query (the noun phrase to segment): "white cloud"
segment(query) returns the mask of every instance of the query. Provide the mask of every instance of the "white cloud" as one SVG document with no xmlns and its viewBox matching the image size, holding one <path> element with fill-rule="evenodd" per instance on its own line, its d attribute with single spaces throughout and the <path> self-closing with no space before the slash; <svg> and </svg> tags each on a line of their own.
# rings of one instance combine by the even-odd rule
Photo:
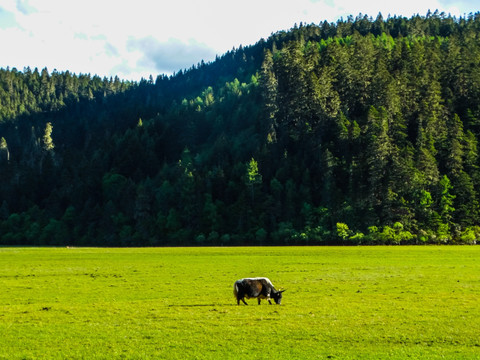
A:
<svg viewBox="0 0 480 360">
<path fill-rule="evenodd" d="M 36 13 L 38 10 L 29 4 L 29 0 L 17 0 L 16 5 L 17 5 L 17 9 L 22 13 L 26 15 L 34 13 Z"/>
<path fill-rule="evenodd" d="M 129 79 L 136 79 L 161 72 L 171 73 L 205 60 L 212 60 L 216 54 L 220 55 L 234 47 L 252 44 L 276 31 L 289 29 L 296 23 L 319 23 L 325 20 L 332 22 L 349 15 L 367 14 L 375 18 L 380 11 L 384 17 L 395 14 L 409 17 L 414 14 L 426 14 L 429 9 L 433 11 L 437 9 L 457 15 L 476 11 L 471 3 L 464 0 L 407 0 L 394 2 L 339 0 L 203 0 L 178 0 L 162 1 L 140 0 L 130 1 L 102 0 L 3 0 L 0 10 L 0 42 L 2 46 L 1 67 L 17 67 L 21 69 L 25 66 L 63 70 L 111 76 L 116 75 Z"/>
<path fill-rule="evenodd" d="M 17 26 L 19 26 L 18 25 L 15 18 L 15 14 L 0 7 L 0 29 L 4 29 L 13 28 Z"/>
<path fill-rule="evenodd" d="M 214 50 L 208 47 L 204 44 L 200 43 L 193 39 L 191 39 L 186 43 L 177 39 L 171 38 L 165 42 L 161 42 L 150 36 L 140 39 L 130 38 L 127 44 L 128 51 L 139 51 L 141 56 L 137 63 L 138 66 L 145 69 L 155 69 L 160 73 L 166 73 L 170 72 L 174 69 L 178 70 L 191 67 L 192 63 L 192 59 L 202 59 L 206 61 L 210 61 L 214 59 L 216 54 Z"/>
</svg>

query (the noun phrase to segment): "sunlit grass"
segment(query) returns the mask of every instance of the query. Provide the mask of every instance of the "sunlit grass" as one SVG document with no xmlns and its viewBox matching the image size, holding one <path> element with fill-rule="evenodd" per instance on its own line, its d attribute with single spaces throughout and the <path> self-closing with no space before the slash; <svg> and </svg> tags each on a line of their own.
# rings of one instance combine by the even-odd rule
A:
<svg viewBox="0 0 480 360">
<path fill-rule="evenodd" d="M 104 249 L 30 248 L 0 248 L 0 359 L 157 359 L 278 358 L 291 359 L 324 358 L 354 359 L 365 358 L 440 358 L 471 359 L 480 358 L 480 247 L 341 247 Z M 263 304 L 259 307 L 252 298 L 247 306 L 237 306 L 233 294 L 233 281 L 246 276 L 268 276 L 277 288 L 287 288 L 281 306 Z"/>
</svg>

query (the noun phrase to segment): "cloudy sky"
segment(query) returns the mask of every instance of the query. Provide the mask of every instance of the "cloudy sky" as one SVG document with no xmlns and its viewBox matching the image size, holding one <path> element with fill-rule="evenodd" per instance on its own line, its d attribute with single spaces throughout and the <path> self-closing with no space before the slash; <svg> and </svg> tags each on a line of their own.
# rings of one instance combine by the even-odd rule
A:
<svg viewBox="0 0 480 360">
<path fill-rule="evenodd" d="M 325 20 L 332 22 L 350 15 L 366 14 L 375 18 L 380 11 L 385 18 L 389 15 L 400 15 L 409 17 L 415 14 L 425 15 L 429 9 L 452 14 L 458 17 L 480 10 L 480 0 L 386 0 L 380 1 L 362 0 L 162 0 L 1 0 L 0 5 L 0 68 L 15 67 L 21 71 L 25 66 L 71 71 L 77 73 L 88 73 L 134 80 L 163 73 L 168 74 L 186 68 L 203 60 L 207 62 L 235 47 L 252 44 L 276 31 L 290 29 L 296 23 L 319 23 Z"/>
</svg>

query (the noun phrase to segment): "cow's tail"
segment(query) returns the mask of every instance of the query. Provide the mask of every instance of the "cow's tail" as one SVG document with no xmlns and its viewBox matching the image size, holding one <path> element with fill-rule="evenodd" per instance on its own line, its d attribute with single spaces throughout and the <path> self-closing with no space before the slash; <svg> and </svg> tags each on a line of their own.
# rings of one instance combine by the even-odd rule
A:
<svg viewBox="0 0 480 360">
<path fill-rule="evenodd" d="M 239 291 L 237 282 L 234 283 L 233 293 L 236 299 L 238 299 L 238 293 Z"/>
</svg>

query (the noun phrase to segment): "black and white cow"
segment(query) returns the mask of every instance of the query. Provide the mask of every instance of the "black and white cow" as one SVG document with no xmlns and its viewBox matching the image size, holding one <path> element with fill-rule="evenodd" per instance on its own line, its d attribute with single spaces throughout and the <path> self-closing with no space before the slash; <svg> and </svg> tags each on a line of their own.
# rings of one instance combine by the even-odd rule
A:
<svg viewBox="0 0 480 360">
<path fill-rule="evenodd" d="M 260 306 L 261 299 L 267 299 L 270 305 L 272 304 L 270 298 L 273 298 L 276 304 L 281 304 L 282 294 L 285 290 L 277 291 L 274 287 L 272 283 L 268 278 L 262 277 L 256 278 L 246 278 L 238 280 L 234 283 L 234 294 L 237 300 L 237 304 L 239 305 L 241 300 L 245 305 L 249 305 L 245 302 L 244 298 L 258 298 L 258 303 Z"/>
</svg>

